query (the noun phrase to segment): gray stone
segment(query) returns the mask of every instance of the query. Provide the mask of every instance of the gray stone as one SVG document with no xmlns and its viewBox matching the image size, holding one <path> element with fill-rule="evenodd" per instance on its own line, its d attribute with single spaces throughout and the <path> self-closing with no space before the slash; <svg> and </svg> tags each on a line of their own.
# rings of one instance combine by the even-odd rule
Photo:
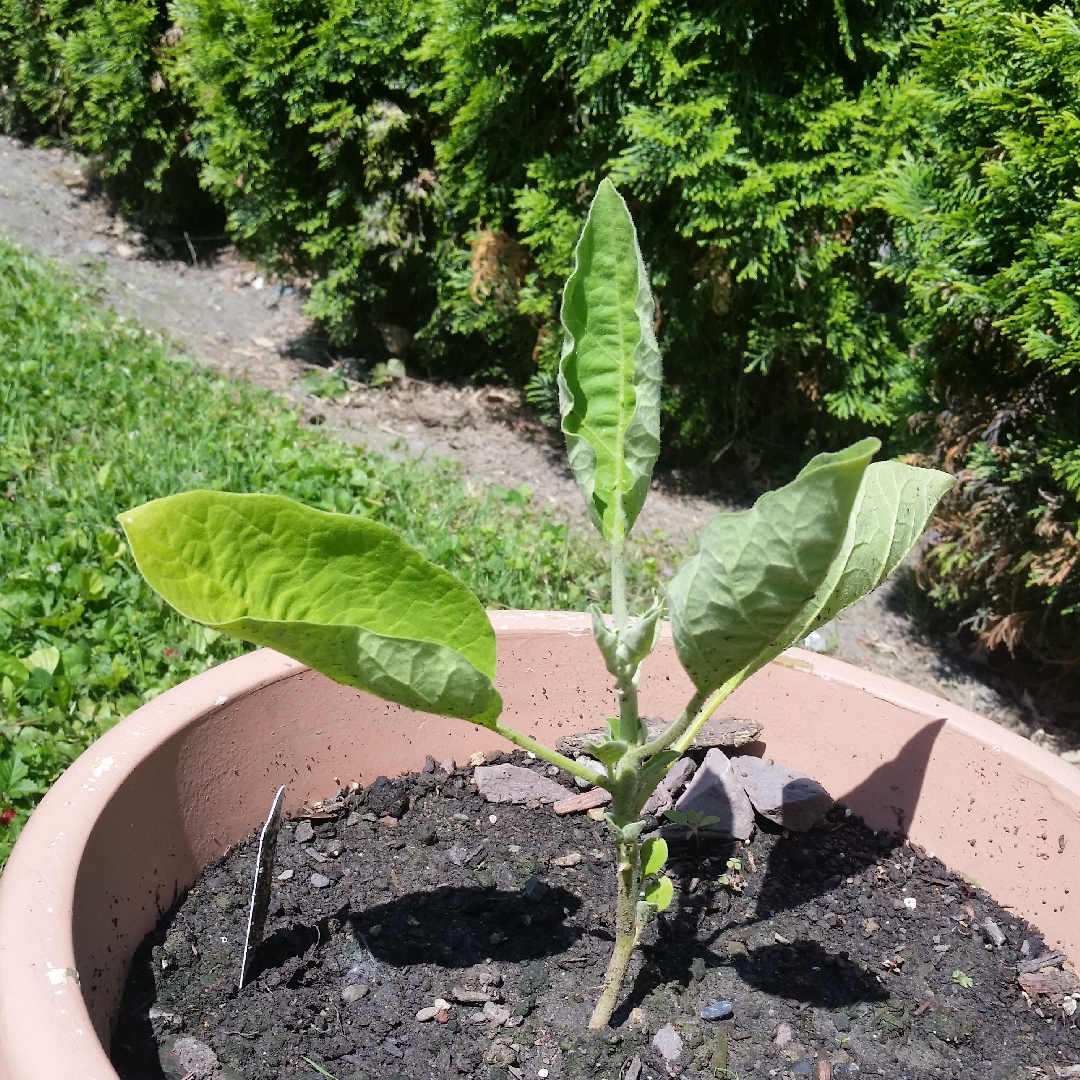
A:
<svg viewBox="0 0 1080 1080">
<path fill-rule="evenodd" d="M 310 820 L 302 820 L 297 825 L 294 832 L 294 842 L 301 844 L 305 844 L 311 842 L 314 837 L 314 828 Z"/>
<path fill-rule="evenodd" d="M 668 1023 L 657 1031 L 652 1040 L 652 1044 L 660 1053 L 665 1060 L 671 1062 L 678 1060 L 682 1051 L 682 1040 L 672 1025 Z"/>
<path fill-rule="evenodd" d="M 208 1045 L 196 1039 L 185 1036 L 171 1040 L 166 1040 L 159 1049 L 158 1056 L 162 1071 L 169 1080 L 182 1080 L 186 1077 L 196 1080 L 206 1080 L 218 1070 L 219 1064 L 216 1054 Z"/>
<path fill-rule="evenodd" d="M 732 762 L 734 772 L 744 788 L 754 809 L 765 818 L 792 831 L 803 832 L 814 826 L 833 805 L 833 799 L 819 783 L 804 775 L 777 764 L 773 764 L 756 757 L 740 756 Z"/>
<path fill-rule="evenodd" d="M 318 889 L 327 888 L 331 883 L 330 878 L 320 873 L 313 873 L 309 880 L 312 887 Z"/>
<path fill-rule="evenodd" d="M 692 758 L 684 757 L 676 761 L 671 767 L 659 785 L 672 794 L 679 794 L 693 776 L 697 767 Z"/>
<path fill-rule="evenodd" d="M 701 1018 L 707 1020 L 724 1020 L 728 1019 L 734 1015 L 734 1006 L 730 1001 L 722 1000 L 718 1000 L 705 1007 L 700 1013 Z"/>
<path fill-rule="evenodd" d="M 370 989 L 369 985 L 364 982 L 359 982 L 345 987 L 340 994 L 343 1001 L 350 1004 L 360 1000 L 367 995 Z"/>
<path fill-rule="evenodd" d="M 702 828 L 699 834 L 702 838 L 726 838 L 749 839 L 754 829 L 753 808 L 732 768 L 732 763 L 721 750 L 714 748 L 708 751 L 702 764 L 674 806 L 683 813 L 695 812 L 701 817 L 714 816 L 719 819 L 718 823 Z M 685 837 L 686 830 L 683 826 L 665 825 L 661 830 L 664 835 L 680 839 Z"/>
<path fill-rule="evenodd" d="M 488 766 L 477 766 L 473 771 L 479 793 L 490 803 L 508 803 L 521 805 L 533 801 L 551 804 L 566 797 L 571 792 L 554 781 L 527 768 L 506 764 Z"/>
<path fill-rule="evenodd" d="M 549 887 L 542 881 L 538 878 L 534 876 L 527 880 L 523 887 L 523 891 L 526 897 L 532 900 L 539 900 L 549 891 Z"/>
<path fill-rule="evenodd" d="M 690 758 L 682 758 L 674 763 L 642 808 L 642 814 L 658 817 L 673 805 L 674 800 L 694 774 L 697 764 Z"/>
<path fill-rule="evenodd" d="M 813 1076 L 813 1064 L 809 1061 L 804 1059 L 796 1062 L 792 1067 L 792 1073 L 796 1076 Z"/>
<path fill-rule="evenodd" d="M 670 792 L 662 784 L 657 786 L 642 807 L 642 814 L 648 816 L 659 817 L 672 807 L 674 801 Z"/>
<path fill-rule="evenodd" d="M 988 916 L 984 919 L 983 928 L 988 941 L 996 947 L 1002 947 L 1006 942 L 1006 937 L 997 924 Z"/>
</svg>

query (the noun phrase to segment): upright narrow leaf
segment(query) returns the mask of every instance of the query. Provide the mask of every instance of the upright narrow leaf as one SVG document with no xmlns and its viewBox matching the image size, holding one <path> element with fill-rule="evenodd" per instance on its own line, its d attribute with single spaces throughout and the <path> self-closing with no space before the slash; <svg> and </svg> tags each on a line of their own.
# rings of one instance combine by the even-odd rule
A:
<svg viewBox="0 0 1080 1080">
<path fill-rule="evenodd" d="M 841 452 L 816 456 L 792 483 L 761 497 L 749 511 L 714 515 L 701 532 L 699 553 L 683 564 L 668 588 L 668 601 L 677 654 L 698 689 L 709 693 L 748 665 L 764 662 L 790 644 L 802 613 L 825 580 L 847 534 L 848 524 L 864 473 L 880 442 L 869 438 Z"/>
<path fill-rule="evenodd" d="M 246 640 L 279 649 L 339 681 L 410 707 L 482 723 L 496 718 L 502 702 L 491 681 L 495 672 L 495 639 L 487 614 L 472 593 L 453 575 L 427 561 L 386 526 L 362 519 L 315 510 L 278 496 L 195 491 L 151 502 L 119 516 L 138 566 L 153 588 L 183 615 Z"/>
<path fill-rule="evenodd" d="M 599 187 L 576 250 L 575 268 L 566 285 L 561 308 L 565 336 L 559 370 L 560 405 L 570 464 L 595 525 L 610 543 L 620 545 L 630 531 L 646 497 L 659 446 L 660 357 L 653 330 L 654 310 L 651 290 L 630 212 L 612 183 L 605 179 Z"/>
</svg>

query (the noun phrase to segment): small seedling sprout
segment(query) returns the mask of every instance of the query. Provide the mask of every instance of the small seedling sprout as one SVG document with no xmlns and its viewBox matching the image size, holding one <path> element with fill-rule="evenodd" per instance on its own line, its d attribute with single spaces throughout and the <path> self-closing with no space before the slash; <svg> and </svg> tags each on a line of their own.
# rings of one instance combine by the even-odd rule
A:
<svg viewBox="0 0 1080 1080">
<path fill-rule="evenodd" d="M 718 878 L 718 884 L 738 894 L 742 892 L 746 883 L 742 873 L 742 860 L 736 857 L 732 857 L 727 860 L 725 873 Z"/>
<path fill-rule="evenodd" d="M 838 452 L 817 454 L 789 484 L 764 495 L 746 512 L 719 512 L 702 528 L 698 553 L 684 561 L 661 598 L 632 618 L 627 599 L 627 540 L 649 489 L 659 450 L 661 366 L 652 290 L 629 210 L 610 180 L 601 181 L 581 234 L 560 310 L 565 337 L 558 372 L 561 420 L 571 467 L 592 520 L 610 551 L 611 616 L 592 606 L 593 635 L 614 683 L 620 711 L 587 750 L 603 769 L 598 773 L 502 723 L 502 699 L 495 686 L 495 634 L 481 603 L 455 576 L 429 562 L 388 528 L 364 517 L 327 513 L 272 495 L 193 491 L 150 502 L 119 516 L 138 567 L 154 589 L 182 614 L 217 630 L 285 652 L 338 681 L 419 711 L 471 721 L 612 795 L 607 819 L 617 856 L 616 944 L 589 1027 L 606 1027 L 619 996 L 624 974 L 643 925 L 672 902 L 673 888 L 656 864 L 661 848 L 641 845 L 641 807 L 711 715 L 747 678 L 884 580 L 917 540 L 939 498 L 954 482 L 945 474 L 891 461 L 870 463 L 881 444 L 871 437 Z M 655 645 L 666 605 L 676 652 L 694 687 L 684 709 L 665 730 L 651 738 L 637 706 L 641 666 Z"/>
<path fill-rule="evenodd" d="M 700 839 L 700 830 L 720 823 L 720 818 L 714 815 L 708 815 L 702 816 L 697 810 L 691 810 L 685 813 L 676 809 L 668 809 L 663 815 L 677 825 L 685 826 L 687 830 L 686 839 L 698 843 Z"/>
</svg>

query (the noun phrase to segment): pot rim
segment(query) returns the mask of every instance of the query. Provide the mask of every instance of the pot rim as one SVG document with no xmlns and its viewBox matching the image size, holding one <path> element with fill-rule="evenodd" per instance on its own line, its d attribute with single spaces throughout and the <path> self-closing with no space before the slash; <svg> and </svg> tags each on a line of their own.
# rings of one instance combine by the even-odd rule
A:
<svg viewBox="0 0 1080 1080">
<path fill-rule="evenodd" d="M 118 1080 L 97 1035 L 79 985 L 73 928 L 74 900 L 80 866 L 95 822 L 139 764 L 187 728 L 213 712 L 274 684 L 295 678 L 308 670 L 303 664 L 268 649 L 260 649 L 206 671 L 151 700 L 103 735 L 64 772 L 30 816 L 0 880 L 0 1080 L 13 1080 L 40 1075 L 33 1063 L 14 1061 L 17 1054 L 29 1055 L 40 1043 L 42 1031 L 49 1031 L 51 1061 L 79 1062 L 67 1072 L 92 1080 Z M 772 663 L 806 671 L 818 679 L 861 692 L 918 715 L 941 721 L 945 728 L 974 743 L 996 759 L 1009 758 L 1020 773 L 1053 791 L 1053 797 L 1080 819 L 1080 770 L 1013 732 L 950 702 L 890 678 L 820 655 L 793 648 Z M 489 612 L 495 631 L 592 638 L 589 615 L 566 612 L 499 611 Z"/>
</svg>

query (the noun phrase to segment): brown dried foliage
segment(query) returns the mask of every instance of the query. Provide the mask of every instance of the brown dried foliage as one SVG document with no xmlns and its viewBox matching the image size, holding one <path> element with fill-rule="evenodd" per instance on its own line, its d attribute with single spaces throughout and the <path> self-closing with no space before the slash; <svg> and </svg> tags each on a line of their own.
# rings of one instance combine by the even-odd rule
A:
<svg viewBox="0 0 1080 1080">
<path fill-rule="evenodd" d="M 504 231 L 495 232 L 489 229 L 477 234 L 470 243 L 472 251 L 470 267 L 473 276 L 470 286 L 470 295 L 475 303 L 482 304 L 491 296 L 499 310 L 508 310 L 513 306 L 531 263 L 531 255 L 520 243 Z"/>
</svg>

